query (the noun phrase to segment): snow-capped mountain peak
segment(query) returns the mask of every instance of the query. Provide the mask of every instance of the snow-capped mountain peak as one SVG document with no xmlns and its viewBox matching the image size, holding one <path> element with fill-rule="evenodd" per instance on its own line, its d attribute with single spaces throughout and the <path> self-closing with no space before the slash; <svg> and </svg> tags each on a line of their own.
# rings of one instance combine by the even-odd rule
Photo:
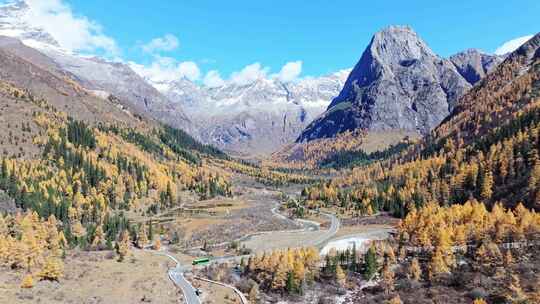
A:
<svg viewBox="0 0 540 304">
<path fill-rule="evenodd" d="M 147 79 L 152 85 L 166 96 L 174 103 L 182 107 L 193 121 L 197 124 L 201 134 L 201 138 L 206 142 L 227 150 L 256 153 L 267 153 L 278 149 L 284 144 L 291 142 L 307 124 L 320 114 L 325 111 L 331 100 L 339 94 L 351 70 L 343 70 L 323 77 L 308 77 L 289 82 L 283 82 L 277 77 L 260 77 L 247 83 L 236 83 L 231 80 L 225 81 L 223 85 L 218 87 L 207 87 L 184 78 L 174 81 L 162 81 L 158 82 Z"/>
<path fill-rule="evenodd" d="M 139 111 L 148 113 L 157 119 L 183 128 L 205 142 L 228 150 L 255 152 L 271 152 L 294 140 L 305 126 L 325 110 L 332 99 L 337 96 L 346 80 L 350 70 L 341 71 L 325 76 L 314 78 L 304 78 L 284 83 L 275 75 L 262 74 L 248 81 L 229 80 L 217 87 L 208 87 L 185 78 L 169 81 L 148 79 L 135 63 L 110 62 L 99 57 L 84 56 L 62 48 L 62 37 L 55 38 L 47 23 L 42 18 L 38 22 L 34 17 L 40 13 L 24 1 L 14 1 L 0 6 L 0 35 L 17 38 L 26 45 L 37 49 L 50 58 L 62 69 L 72 74 L 74 79 L 88 90 L 104 98 L 111 94 L 130 103 Z M 189 121 L 197 123 L 195 128 Z"/>
<path fill-rule="evenodd" d="M 18 39 L 27 46 L 36 49 L 54 61 L 58 68 L 70 74 L 72 78 L 80 84 L 90 92 L 99 92 L 100 98 L 110 94 L 131 105 L 132 109 L 152 116 L 175 126 L 191 131 L 191 124 L 181 109 L 173 104 L 164 96 L 137 74 L 127 65 L 120 62 L 111 62 L 100 57 L 82 55 L 63 48 L 59 42 L 43 27 L 35 24 L 41 24 L 33 19 L 40 14 L 35 9 L 24 1 L 14 1 L 0 6 L 0 36 L 6 36 Z"/>
<path fill-rule="evenodd" d="M 17 38 L 28 46 L 39 49 L 50 49 L 60 51 L 67 53 L 71 53 L 71 52 L 61 47 L 57 40 L 49 33 L 45 31 L 42 27 L 34 25 L 31 21 L 33 13 L 32 9 L 25 1 L 17 0 L 0 5 L 0 35 Z"/>
</svg>

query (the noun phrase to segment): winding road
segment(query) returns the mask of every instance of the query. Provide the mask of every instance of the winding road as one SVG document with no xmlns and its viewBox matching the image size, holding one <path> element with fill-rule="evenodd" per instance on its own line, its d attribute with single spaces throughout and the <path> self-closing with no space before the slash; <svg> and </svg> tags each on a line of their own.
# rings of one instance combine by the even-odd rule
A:
<svg viewBox="0 0 540 304">
<path fill-rule="evenodd" d="M 168 271 L 169 278 L 173 281 L 176 286 L 180 287 L 184 295 L 187 304 L 201 304 L 201 301 L 199 297 L 196 293 L 196 289 L 186 279 L 183 272 L 185 271 L 177 259 L 173 256 L 164 252 L 160 253 L 158 253 L 166 256 L 173 261 L 174 261 L 176 266 Z M 326 243 L 336 235 L 340 227 L 340 221 L 335 215 L 328 213 L 322 213 L 330 219 L 331 224 L 328 230 L 321 231 L 321 234 L 313 238 L 313 235 L 306 235 L 306 239 L 305 242 L 307 246 L 313 246 L 322 248 Z M 247 258 L 251 255 L 244 255 L 242 256 L 238 256 L 216 257 L 211 260 L 211 263 L 221 263 L 233 261 L 239 262 L 243 258 Z M 314 232 L 313 228 L 319 229 L 316 224 L 309 221 L 299 221 L 304 228 L 296 233 L 306 232 Z M 207 280 L 209 282 L 218 283 L 223 286 L 233 289 L 236 293 L 238 293 L 243 304 L 248 304 L 248 302 L 244 295 L 235 288 L 231 286 Z M 274 216 L 282 219 L 291 221 L 291 219 L 277 212 L 279 205 L 271 210 Z M 292 232 L 290 231 L 282 231 L 285 232 Z"/>
<path fill-rule="evenodd" d="M 196 294 L 196 290 L 191 284 L 184 276 L 184 273 L 181 265 L 177 259 L 173 256 L 169 254 L 165 253 L 157 253 L 163 255 L 164 255 L 175 262 L 175 267 L 170 269 L 169 269 L 168 273 L 169 277 L 173 283 L 181 289 L 183 293 L 187 304 L 201 304 L 200 297 Z"/>
</svg>

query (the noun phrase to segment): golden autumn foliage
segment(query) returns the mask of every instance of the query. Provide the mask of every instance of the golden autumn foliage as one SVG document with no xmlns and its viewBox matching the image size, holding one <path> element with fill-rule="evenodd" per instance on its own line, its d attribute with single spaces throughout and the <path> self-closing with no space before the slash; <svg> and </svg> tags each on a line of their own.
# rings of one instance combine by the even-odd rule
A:
<svg viewBox="0 0 540 304">
<path fill-rule="evenodd" d="M 23 269 L 29 272 L 47 268 L 49 259 L 56 259 L 60 257 L 62 248 L 61 235 L 57 230 L 57 228 L 52 217 L 47 221 L 40 220 L 36 213 L 32 212 L 28 212 L 14 216 L 0 217 L 0 266 L 4 266 L 16 269 Z M 61 260 L 56 260 L 61 267 Z"/>
<path fill-rule="evenodd" d="M 161 248 L 161 242 L 159 238 L 154 242 L 153 249 L 159 251 Z"/>
<path fill-rule="evenodd" d="M 139 228 L 139 230 L 137 234 L 137 247 L 143 249 L 148 243 L 149 242 L 147 233 L 146 226 L 145 224 L 141 224 Z"/>
<path fill-rule="evenodd" d="M 168 191 L 174 203 L 177 190 L 193 190 L 205 195 L 208 189 L 223 189 L 225 193 L 231 190 L 226 176 L 220 174 L 216 169 L 203 163 L 196 165 L 190 157 L 194 155 L 187 150 L 177 155 L 169 145 L 159 139 L 160 130 L 141 131 L 113 125 L 100 125 L 96 127 L 75 122 L 67 118 L 66 114 L 44 105 L 49 111 L 37 113 L 34 117 L 35 123 L 44 130 L 34 141 L 44 146 L 52 144 L 60 144 L 66 151 L 63 156 L 71 154 L 79 154 L 84 161 L 71 168 L 77 172 L 71 172 L 59 166 L 57 174 L 59 178 L 40 182 L 48 186 L 55 186 L 67 191 L 68 197 L 73 200 L 77 209 L 86 204 L 93 208 L 97 202 L 102 209 L 108 207 L 116 208 L 115 201 L 123 201 L 127 191 L 131 198 L 126 203 L 133 207 L 138 204 L 139 199 L 150 196 L 155 199 L 160 192 Z M 86 161 L 103 175 L 97 183 L 92 183 L 93 191 L 74 191 L 74 185 L 84 185 L 87 172 L 80 170 Z M 30 171 L 42 178 L 47 175 L 34 171 L 46 169 L 50 171 L 55 168 L 43 167 L 50 162 L 36 161 Z M 69 160 L 60 158 L 51 149 L 46 149 L 46 160 L 55 159 L 60 165 Z M 80 144 L 81 139 L 85 144 L 89 138 L 92 145 Z M 76 129 L 75 132 L 69 132 L 73 125 Z M 115 199 L 111 199 L 112 194 L 116 194 Z"/>
<path fill-rule="evenodd" d="M 118 243 L 117 241 L 117 253 L 119 257 L 119 261 L 123 261 L 130 253 L 130 244 L 129 233 L 125 230 L 120 234 L 120 238 Z"/>
<path fill-rule="evenodd" d="M 522 69 L 521 63 L 509 61 L 489 78 L 494 84 L 485 81 L 466 95 L 452 116 L 423 141 L 400 153 L 383 160 L 356 167 L 343 175 L 315 186 L 305 189 L 304 196 L 308 201 L 320 201 L 319 205 L 330 205 L 362 215 L 386 211 L 403 218 L 411 209 L 420 207 L 431 202 L 436 202 L 441 205 L 462 204 L 473 198 L 483 202 L 489 208 L 499 201 L 506 207 L 516 207 L 520 201 L 526 208 L 540 210 L 540 167 L 538 143 L 540 139 L 540 95 L 532 92 L 540 92 L 540 62 L 536 62 L 528 73 L 520 75 L 515 71 Z"/>
<path fill-rule="evenodd" d="M 44 267 L 42 269 L 38 274 L 38 276 L 41 280 L 45 280 L 56 281 L 63 275 L 63 265 L 61 261 L 57 258 L 49 257 L 45 263 Z"/>
<path fill-rule="evenodd" d="M 391 299 L 385 302 L 387 304 L 403 304 L 399 295 L 394 296 L 392 299 Z"/>
<path fill-rule="evenodd" d="M 21 209 L 36 211 L 23 215 L 0 218 L 0 265 L 35 272 L 45 266 L 49 257 L 61 257 L 65 249 L 78 247 L 84 250 L 103 250 L 119 243 L 121 257 L 126 256 L 130 249 L 125 240 L 120 237 L 119 232 L 131 228 L 126 216 L 127 211 L 156 214 L 181 203 L 180 192 L 188 191 L 203 198 L 231 195 L 230 174 L 212 162 L 213 150 L 189 141 L 189 136 L 158 125 L 147 129 L 140 129 L 105 123 L 76 121 L 63 112 L 57 110 L 44 100 L 32 99 L 31 101 L 40 109 L 32 114 L 33 125 L 39 131 L 32 133 L 32 142 L 39 152 L 34 158 L 0 157 L 0 191 L 15 199 L 16 206 Z M 149 242 L 142 233 L 137 244 L 142 247 Z M 20 96 L 25 93 L 6 87 L 6 91 Z M 52 273 L 57 270 L 50 264 L 46 272 Z M 168 142 L 161 138 L 169 135 Z"/>
<path fill-rule="evenodd" d="M 25 275 L 21 283 L 20 287 L 23 288 L 31 288 L 35 285 L 34 284 L 33 278 L 31 274 L 26 274 L 28 275 Z"/>
<path fill-rule="evenodd" d="M 336 281 L 340 286 L 344 286 L 346 281 L 346 274 L 342 267 L 339 265 L 337 265 L 336 268 Z"/>
<path fill-rule="evenodd" d="M 94 235 L 94 239 L 92 243 L 92 247 L 97 250 L 99 250 L 104 246 L 106 241 L 105 238 L 104 232 L 102 226 L 103 225 L 98 225 L 95 231 Z"/>
<path fill-rule="evenodd" d="M 427 252 L 431 255 L 427 264 L 428 278 L 434 283 L 440 275 L 452 272 L 456 264 L 455 253 L 459 252 L 463 253 L 472 250 L 471 255 L 475 262 L 475 266 L 510 266 L 513 262 L 512 253 L 508 250 L 503 254 L 501 250 L 501 243 L 514 243 L 518 245 L 524 241 L 535 241 L 540 233 L 540 215 L 533 211 L 526 209 L 520 204 L 513 210 L 507 210 L 500 204 L 495 204 L 490 212 L 483 204 L 473 200 L 461 205 L 453 205 L 445 208 L 432 203 L 418 209 L 413 208 L 405 218 L 400 222 L 398 231 L 401 239 L 405 242 L 403 246 L 414 252 Z M 408 269 L 408 278 L 415 280 L 420 280 L 421 270 L 418 260 L 414 257 Z"/>
<path fill-rule="evenodd" d="M 507 288 L 505 295 L 506 299 L 511 303 L 526 303 L 528 297 L 521 287 L 521 283 L 519 277 L 516 275 L 510 274 L 509 277 L 507 284 Z"/>
<path fill-rule="evenodd" d="M 348 131 L 339 134 L 334 138 L 317 139 L 309 142 L 292 144 L 278 152 L 274 153 L 271 158 L 269 165 L 277 167 L 303 169 L 307 168 L 312 169 L 316 168 L 322 160 L 330 156 L 339 152 L 350 151 L 359 151 L 366 132 L 359 130 L 354 132 Z"/>
<path fill-rule="evenodd" d="M 474 201 L 469 201 L 462 205 L 453 205 L 449 207 L 442 207 L 435 204 L 429 204 L 417 210 L 413 209 L 401 222 L 399 226 L 399 232 L 402 237 L 406 238 L 411 245 L 425 247 L 433 246 L 441 248 L 447 252 L 449 247 L 459 245 L 488 238 L 498 242 L 505 240 L 520 240 L 537 236 L 540 231 L 540 215 L 519 205 L 513 210 L 507 210 L 501 204 L 496 204 L 491 211 L 487 210 L 484 204 Z M 437 236 L 434 244 L 430 237 L 426 238 L 425 236 Z M 458 234 L 452 233 L 457 230 L 462 231 Z"/>
<path fill-rule="evenodd" d="M 413 280 L 415 281 L 419 281 L 421 278 L 422 271 L 419 263 L 417 258 L 413 258 L 413 260 L 412 260 L 408 270 L 408 277 Z"/>
<path fill-rule="evenodd" d="M 263 288 L 277 291 L 284 290 L 290 277 L 292 278 L 292 284 L 297 287 L 301 285 L 304 281 L 313 281 L 318 275 L 320 258 L 318 252 L 315 248 L 304 248 L 302 249 L 290 249 L 283 251 L 275 251 L 261 255 L 250 257 L 246 270 L 246 273 L 258 283 Z"/>
<path fill-rule="evenodd" d="M 244 174 L 255 178 L 257 181 L 267 185 L 279 186 L 284 185 L 291 183 L 299 184 L 308 183 L 312 181 L 310 178 L 301 174 L 290 173 L 286 173 L 271 169 L 271 167 L 267 165 L 260 166 L 250 165 L 233 161 L 220 160 L 219 162 L 223 167 L 238 173 Z"/>
</svg>

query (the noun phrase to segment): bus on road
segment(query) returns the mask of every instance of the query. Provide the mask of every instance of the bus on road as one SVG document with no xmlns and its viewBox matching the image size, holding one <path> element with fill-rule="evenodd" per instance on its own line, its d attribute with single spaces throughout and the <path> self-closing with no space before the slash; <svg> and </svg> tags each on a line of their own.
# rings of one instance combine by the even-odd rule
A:
<svg viewBox="0 0 540 304">
<path fill-rule="evenodd" d="M 206 257 L 207 258 L 198 258 L 194 260 L 193 259 L 192 265 L 205 265 L 209 263 L 210 261 L 210 259 Z"/>
</svg>

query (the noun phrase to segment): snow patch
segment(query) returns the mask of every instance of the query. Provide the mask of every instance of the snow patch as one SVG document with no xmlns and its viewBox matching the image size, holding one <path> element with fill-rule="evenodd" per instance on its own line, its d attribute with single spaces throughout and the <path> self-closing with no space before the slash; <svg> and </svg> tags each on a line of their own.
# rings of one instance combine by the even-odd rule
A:
<svg viewBox="0 0 540 304">
<path fill-rule="evenodd" d="M 339 251 L 343 251 L 349 249 L 353 249 L 356 244 L 356 250 L 362 251 L 368 248 L 369 244 L 372 240 L 372 239 L 360 237 L 351 237 L 342 239 L 329 242 L 320 252 L 321 255 L 326 255 L 330 252 L 334 250 Z"/>
</svg>

